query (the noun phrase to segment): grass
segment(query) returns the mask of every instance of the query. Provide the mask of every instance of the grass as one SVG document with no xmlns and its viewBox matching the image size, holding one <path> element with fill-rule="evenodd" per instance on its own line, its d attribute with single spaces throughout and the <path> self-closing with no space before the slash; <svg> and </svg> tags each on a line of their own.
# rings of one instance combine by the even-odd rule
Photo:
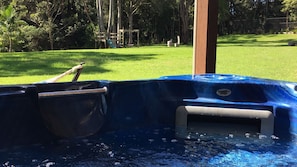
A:
<svg viewBox="0 0 297 167">
<path fill-rule="evenodd" d="M 9 84 L 31 83 L 44 80 L 52 77 L 65 71 L 73 66 L 82 62 L 86 63 L 79 80 L 127 80 L 157 78 L 161 76 L 169 75 L 192 74 L 192 46 L 173 47 L 169 48 L 165 46 L 150 46 L 129 48 L 113 49 L 66 50 L 35 52 L 0 53 L 0 85 Z M 217 51 L 217 73 L 227 73 L 252 76 L 272 79 L 292 81 L 297 81 L 297 63 L 296 59 L 297 53 L 297 47 L 293 47 L 287 46 L 287 42 L 291 40 L 297 40 L 297 35 L 291 34 L 282 34 L 280 35 L 234 35 L 219 37 Z M 60 81 L 70 81 L 73 76 L 68 76 Z"/>
<path fill-rule="evenodd" d="M 217 73 L 229 73 L 252 76 L 266 78 L 281 80 L 293 81 L 297 81 L 297 63 L 296 59 L 297 53 L 297 47 L 288 46 L 288 41 L 297 41 L 297 34 L 281 34 L 276 35 L 236 35 L 218 38 L 217 59 Z"/>
<path fill-rule="evenodd" d="M 187 74 L 191 73 L 191 58 L 192 50 L 190 46 L 185 46 L 177 48 L 167 48 L 164 46 L 154 46 L 150 47 L 129 48 L 115 49 L 75 50 L 37 52 L 25 53 L 4 53 L 0 54 L 0 84 L 21 83 L 30 83 L 47 79 L 52 77 L 65 71 L 73 66 L 82 62 L 86 63 L 79 80 L 96 80 L 100 79 L 115 80 L 140 79 L 155 78 L 164 75 L 168 75 Z M 64 81 L 70 81 L 72 76 L 64 78 Z"/>
</svg>

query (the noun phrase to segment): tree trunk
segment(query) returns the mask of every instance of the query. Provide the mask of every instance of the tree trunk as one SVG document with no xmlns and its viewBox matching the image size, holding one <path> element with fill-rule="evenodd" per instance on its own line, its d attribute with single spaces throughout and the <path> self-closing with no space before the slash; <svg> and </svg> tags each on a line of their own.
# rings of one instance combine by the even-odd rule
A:
<svg viewBox="0 0 297 167">
<path fill-rule="evenodd" d="M 12 52 L 12 39 L 10 35 L 9 36 L 9 52 Z"/>
<path fill-rule="evenodd" d="M 48 31 L 50 45 L 51 50 L 55 49 L 54 48 L 54 42 L 52 33 L 52 29 L 50 27 L 49 33 Z"/>
<path fill-rule="evenodd" d="M 187 0 L 180 0 L 179 7 L 180 11 L 181 25 L 181 42 L 184 44 L 188 44 L 189 40 L 189 12 L 188 14 L 189 2 L 188 4 Z"/>
<path fill-rule="evenodd" d="M 132 34 L 133 28 L 133 14 L 129 14 L 128 16 L 129 24 L 129 39 L 128 44 L 133 44 L 133 32 Z"/>
<path fill-rule="evenodd" d="M 110 34 L 113 30 L 113 29 L 114 24 L 113 26 L 114 21 L 113 23 L 114 15 L 113 17 L 114 11 L 114 0 L 109 0 L 109 16 L 108 20 L 107 33 Z"/>
<path fill-rule="evenodd" d="M 96 4 L 97 18 L 99 27 L 99 31 L 102 32 L 106 32 L 106 30 L 104 24 L 103 16 L 102 5 L 102 1 L 100 0 L 96 0 Z"/>
<path fill-rule="evenodd" d="M 112 0 L 112 13 L 111 28 L 111 32 L 115 33 L 117 29 L 115 28 L 117 28 L 115 24 L 116 22 L 116 16 L 115 18 L 116 14 L 117 10 L 116 12 L 116 5 L 115 7 L 116 1 L 117 0 Z"/>
<path fill-rule="evenodd" d="M 128 18 L 129 28 L 128 26 L 129 31 L 129 35 L 128 44 L 133 44 L 133 32 L 132 34 L 133 26 L 133 16 L 135 12 L 137 9 L 136 7 L 135 9 L 135 4 L 133 4 L 133 1 L 130 1 L 129 4 L 129 9 L 127 14 Z"/>
<path fill-rule="evenodd" d="M 54 44 L 53 29 L 53 22 L 51 17 L 48 18 L 49 20 L 48 35 L 49 35 L 50 49 L 53 50 L 54 48 Z"/>
<path fill-rule="evenodd" d="M 120 39 L 120 30 L 122 27 L 121 22 L 122 24 L 122 9 L 121 5 L 122 1 L 121 3 L 122 0 L 117 0 L 117 32 L 118 36 L 117 36 L 118 38 L 117 39 L 119 43 Z"/>
</svg>

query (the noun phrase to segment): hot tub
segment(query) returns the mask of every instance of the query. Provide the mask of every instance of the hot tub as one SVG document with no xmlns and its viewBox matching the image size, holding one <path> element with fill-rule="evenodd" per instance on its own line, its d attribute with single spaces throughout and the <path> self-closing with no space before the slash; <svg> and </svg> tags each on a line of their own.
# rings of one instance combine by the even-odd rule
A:
<svg viewBox="0 0 297 167">
<path fill-rule="evenodd" d="M 276 158 L 286 157 L 279 162 L 275 162 L 276 165 L 296 164 L 294 151 L 296 147 L 295 136 L 297 132 L 296 115 L 297 105 L 297 98 L 296 83 L 233 75 L 207 74 L 201 75 L 168 76 L 149 80 L 117 81 L 91 81 L 66 83 L 5 86 L 0 87 L 0 110 L 2 115 L 0 119 L 0 133 L 7 137 L 1 138 L 1 159 L 2 164 L 19 165 L 32 165 L 53 164 L 64 166 L 68 164 L 77 165 L 99 164 L 112 165 L 122 165 L 126 166 L 130 164 L 150 166 L 172 165 L 185 166 L 198 164 L 202 165 L 231 163 L 228 158 L 241 156 L 243 161 L 251 160 L 249 165 L 253 165 L 253 159 L 258 156 L 264 156 L 268 162 L 272 156 Z M 18 154 L 28 155 L 26 160 L 19 160 Z M 241 159 L 233 162 L 241 163 Z M 145 160 L 151 158 L 151 163 Z M 164 155 L 166 159 L 160 160 Z M 254 157 L 247 160 L 243 158 Z M 14 149 L 16 145 L 19 149 Z M 153 157 L 149 158 L 151 153 Z"/>
</svg>

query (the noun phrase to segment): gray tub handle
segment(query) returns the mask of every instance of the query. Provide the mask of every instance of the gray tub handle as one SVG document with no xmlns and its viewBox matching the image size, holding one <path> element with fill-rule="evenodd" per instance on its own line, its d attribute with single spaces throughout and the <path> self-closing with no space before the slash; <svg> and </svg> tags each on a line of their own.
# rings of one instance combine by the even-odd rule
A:
<svg viewBox="0 0 297 167">
<path fill-rule="evenodd" d="M 46 92 L 38 93 L 39 98 L 48 97 L 54 97 L 58 96 L 73 95 L 87 94 L 100 93 L 106 93 L 107 91 L 107 87 L 102 87 L 104 88 L 88 89 L 76 90 L 60 91 Z"/>
</svg>

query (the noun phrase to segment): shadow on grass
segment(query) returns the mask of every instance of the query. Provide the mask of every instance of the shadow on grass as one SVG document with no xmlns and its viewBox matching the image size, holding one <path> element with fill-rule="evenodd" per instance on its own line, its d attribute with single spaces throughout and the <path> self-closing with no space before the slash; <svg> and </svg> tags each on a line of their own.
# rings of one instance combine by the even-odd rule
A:
<svg viewBox="0 0 297 167">
<path fill-rule="evenodd" d="M 265 35 L 264 38 L 269 39 L 276 39 L 274 40 L 264 40 L 262 41 L 258 39 L 264 36 L 262 35 L 249 34 L 247 35 L 234 35 L 222 36 L 218 41 L 218 46 L 249 46 L 268 47 L 279 47 L 288 46 L 288 42 L 293 41 L 297 42 L 297 37 L 295 40 L 294 38 L 290 39 L 279 39 L 277 34 L 275 34 Z"/>
<path fill-rule="evenodd" d="M 103 53 L 96 51 L 81 51 L 58 51 L 38 52 L 16 53 L 4 53 L 0 54 L 0 77 L 14 77 L 18 76 L 39 75 L 57 75 L 62 73 L 76 65 L 77 65 L 81 62 L 86 62 L 83 74 L 101 73 L 113 71 L 111 69 L 107 69 L 102 67 L 102 65 L 112 62 L 131 61 L 140 61 L 154 58 L 155 54 L 123 54 L 107 53 Z"/>
</svg>

